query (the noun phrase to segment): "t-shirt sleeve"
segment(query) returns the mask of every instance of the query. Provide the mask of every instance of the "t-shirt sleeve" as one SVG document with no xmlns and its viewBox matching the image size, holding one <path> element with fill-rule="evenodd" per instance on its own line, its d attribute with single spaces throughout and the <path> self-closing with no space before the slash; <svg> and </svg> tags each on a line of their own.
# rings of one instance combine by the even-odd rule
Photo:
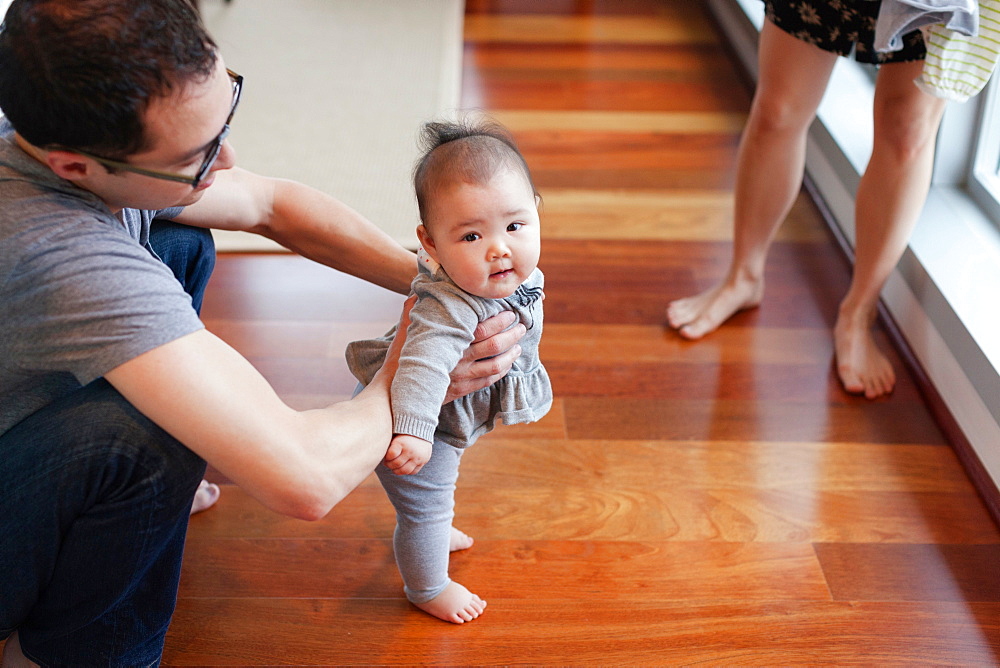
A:
<svg viewBox="0 0 1000 668">
<path fill-rule="evenodd" d="M 13 333 L 13 349 L 18 365 L 27 370 L 42 371 L 69 371 L 84 385 L 139 355 L 203 328 L 190 300 L 168 268 L 120 230 L 108 226 L 79 222 L 37 241 L 21 258 L 5 287 L 4 299 L 10 319 L 7 330 Z"/>
</svg>

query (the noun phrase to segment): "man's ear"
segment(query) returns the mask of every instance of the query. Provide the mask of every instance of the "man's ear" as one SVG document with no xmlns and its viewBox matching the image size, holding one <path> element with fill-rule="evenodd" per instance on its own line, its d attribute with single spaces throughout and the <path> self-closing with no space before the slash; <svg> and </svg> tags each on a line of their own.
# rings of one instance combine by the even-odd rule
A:
<svg viewBox="0 0 1000 668">
<path fill-rule="evenodd" d="M 421 224 L 416 227 L 416 232 L 421 245 L 423 248 L 434 261 L 440 263 L 438 257 L 437 250 L 434 241 L 425 225 Z"/>
<path fill-rule="evenodd" d="M 95 162 L 73 152 L 60 150 L 52 150 L 45 153 L 45 161 L 52 171 L 61 178 L 71 181 L 78 181 L 92 175 L 94 170 L 99 168 Z"/>
</svg>

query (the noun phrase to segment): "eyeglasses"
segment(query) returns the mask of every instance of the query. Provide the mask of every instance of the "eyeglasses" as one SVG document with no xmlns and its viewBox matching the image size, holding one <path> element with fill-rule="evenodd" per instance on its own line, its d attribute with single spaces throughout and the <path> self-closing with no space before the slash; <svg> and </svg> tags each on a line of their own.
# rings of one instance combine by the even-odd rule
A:
<svg viewBox="0 0 1000 668">
<path fill-rule="evenodd" d="M 207 151 L 204 159 L 194 177 L 140 167 L 127 163 L 102 157 L 79 149 L 57 146 L 52 147 L 73 152 L 90 158 L 101 164 L 111 168 L 134 173 L 158 179 L 188 184 L 193 188 L 197 187 L 208 173 L 218 158 L 224 142 L 230 133 L 230 125 L 239 103 L 242 91 L 243 77 L 227 68 L 227 73 L 233 83 L 233 100 L 229 115 L 220 134 L 215 138 Z"/>
</svg>

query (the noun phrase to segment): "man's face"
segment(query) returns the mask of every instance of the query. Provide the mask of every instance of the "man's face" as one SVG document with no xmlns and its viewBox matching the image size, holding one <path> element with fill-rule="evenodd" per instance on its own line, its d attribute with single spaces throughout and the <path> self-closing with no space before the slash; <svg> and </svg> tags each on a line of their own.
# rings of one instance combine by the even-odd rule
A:
<svg viewBox="0 0 1000 668">
<path fill-rule="evenodd" d="M 176 89 L 167 97 L 152 100 L 144 115 L 144 124 L 150 148 L 127 157 L 124 161 L 137 167 L 194 177 L 222 131 L 233 105 L 234 88 L 220 57 L 215 72 L 208 80 L 191 82 L 181 89 Z M 215 163 L 197 187 L 125 171 L 109 174 L 100 168 L 96 170 L 93 179 L 85 185 L 99 196 L 114 210 L 121 208 L 155 209 L 189 205 L 199 200 L 213 182 L 217 171 L 230 168 L 235 164 L 235 152 L 226 140 Z"/>
</svg>

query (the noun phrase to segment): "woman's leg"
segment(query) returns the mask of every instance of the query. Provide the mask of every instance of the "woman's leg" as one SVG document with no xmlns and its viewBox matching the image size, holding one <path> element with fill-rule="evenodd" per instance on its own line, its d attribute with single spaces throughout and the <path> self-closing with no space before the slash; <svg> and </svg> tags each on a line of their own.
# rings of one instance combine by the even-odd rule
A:
<svg viewBox="0 0 1000 668">
<path fill-rule="evenodd" d="M 394 536 L 394 548 L 397 565 L 404 581 L 406 596 L 414 605 L 438 618 L 455 623 L 470 621 L 481 614 L 486 605 L 485 601 L 448 577 L 449 552 L 471 546 L 472 539 L 453 528 L 455 487 L 462 450 L 435 441 L 431 458 L 418 473 L 410 475 L 396 475 L 380 464 L 376 472 L 396 510 L 397 524 Z"/>
<path fill-rule="evenodd" d="M 838 56 L 793 37 L 766 21 L 760 39 L 758 84 L 738 152 L 735 197 L 733 254 L 728 272 L 719 284 L 701 294 L 672 302 L 667 309 L 667 322 L 686 338 L 697 339 L 714 330 L 736 312 L 759 305 L 763 293 L 765 260 L 774 235 L 790 209 L 801 187 L 805 157 L 806 137 Z"/>
<path fill-rule="evenodd" d="M 840 307 L 834 331 L 838 373 L 846 390 L 872 398 L 892 392 L 895 382 L 895 375 L 888 361 L 877 348 L 871 333 L 881 289 L 900 258 L 926 199 L 932 171 L 936 136 L 945 105 L 945 101 L 924 93 L 912 83 L 922 70 L 922 61 L 882 65 L 877 79 L 874 109 L 874 144 L 871 159 L 860 182 L 856 197 L 856 255 L 851 286 Z"/>
<path fill-rule="evenodd" d="M 191 497 L 205 470 L 205 462 L 143 416 L 106 382 L 100 379 L 35 413 L 0 436 L 0 477 L 5 483 L 0 505 L 4 537 L 0 542 L 0 637 L 17 630 L 16 642 L 28 658 L 44 665 L 150 665 L 159 658 L 176 599 Z"/>
</svg>

